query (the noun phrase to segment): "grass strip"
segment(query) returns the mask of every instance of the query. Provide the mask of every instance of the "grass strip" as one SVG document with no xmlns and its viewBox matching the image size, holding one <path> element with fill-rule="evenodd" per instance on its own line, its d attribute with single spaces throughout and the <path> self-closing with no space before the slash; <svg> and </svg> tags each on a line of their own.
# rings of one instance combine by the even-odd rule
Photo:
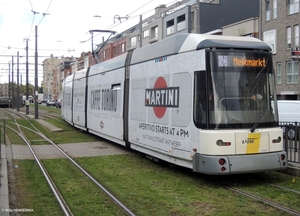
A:
<svg viewBox="0 0 300 216">
<path fill-rule="evenodd" d="M 18 206 L 15 206 L 15 208 L 20 209 L 32 209 L 34 212 L 24 213 L 22 214 L 26 215 L 36 216 L 45 215 L 63 215 L 63 213 L 59 206 L 58 202 L 55 200 L 54 196 L 43 175 L 39 169 L 35 161 L 31 160 L 15 160 L 14 163 L 19 167 L 14 169 L 15 183 L 16 187 L 14 191 L 15 191 L 18 202 Z M 12 191 L 9 192 L 12 193 Z"/>
<path fill-rule="evenodd" d="M 136 154 L 114 155 L 95 157 L 77 158 L 76 160 L 88 170 L 102 184 L 108 188 L 117 197 L 132 211 L 137 215 L 214 215 L 218 216 L 223 215 L 283 215 L 284 213 L 261 203 L 219 187 L 211 182 L 218 180 L 223 181 L 223 177 L 219 176 L 208 177 L 188 170 L 179 168 L 173 169 L 164 164 L 158 164 L 148 160 L 137 153 Z M 42 161 L 68 203 L 69 203 L 74 215 L 124 215 L 105 195 L 76 168 L 72 166 L 66 159 L 48 159 Z M 19 166 L 18 171 L 19 189 L 22 207 L 34 209 L 35 215 L 62 215 L 58 210 L 49 210 L 52 208 L 56 209 L 57 204 L 49 190 L 43 192 L 47 186 L 39 170 L 31 168 L 36 166 L 33 161 L 24 160 L 26 161 L 17 161 Z M 53 200 L 41 200 L 41 196 L 47 196 Z M 29 200 L 27 194 L 31 194 Z"/>
</svg>

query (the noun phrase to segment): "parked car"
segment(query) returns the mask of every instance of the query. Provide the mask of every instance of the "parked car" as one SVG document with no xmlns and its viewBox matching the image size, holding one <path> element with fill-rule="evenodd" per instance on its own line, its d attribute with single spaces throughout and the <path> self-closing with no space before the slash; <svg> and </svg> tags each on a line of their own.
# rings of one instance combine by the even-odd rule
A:
<svg viewBox="0 0 300 216">
<path fill-rule="evenodd" d="M 284 135 L 285 135 L 285 127 L 286 125 L 288 129 L 287 134 L 288 138 L 292 140 L 295 138 L 296 132 L 297 131 L 298 131 L 297 135 L 298 141 L 300 137 L 300 101 L 294 100 L 278 100 L 278 108 L 279 120 L 280 124 L 282 127 Z"/>
<path fill-rule="evenodd" d="M 46 106 L 55 106 L 56 104 L 56 100 L 54 99 L 50 99 L 46 102 Z"/>
<path fill-rule="evenodd" d="M 62 103 L 62 99 L 59 99 L 56 103 L 55 107 L 56 105 L 56 108 L 61 108 Z"/>
<path fill-rule="evenodd" d="M 33 96 L 29 96 L 29 101 L 30 103 L 34 103 L 34 97 Z"/>
<path fill-rule="evenodd" d="M 50 99 L 43 99 L 42 98 L 41 103 L 48 103 L 46 102 Z"/>
</svg>

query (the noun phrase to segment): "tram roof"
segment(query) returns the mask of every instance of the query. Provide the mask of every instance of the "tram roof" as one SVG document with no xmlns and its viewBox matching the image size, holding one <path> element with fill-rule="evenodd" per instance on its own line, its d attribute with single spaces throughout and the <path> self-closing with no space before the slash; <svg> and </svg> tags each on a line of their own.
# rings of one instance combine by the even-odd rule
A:
<svg viewBox="0 0 300 216">
<path fill-rule="evenodd" d="M 74 73 L 71 74 L 64 79 L 64 83 L 68 83 L 73 81 Z"/>
<path fill-rule="evenodd" d="M 147 61 L 152 59 L 156 59 L 167 56 L 189 51 L 196 50 L 211 48 L 228 48 L 239 49 L 260 50 L 271 51 L 271 48 L 267 44 L 256 38 L 250 37 L 227 36 L 213 35 L 197 34 L 181 33 L 157 42 L 134 50 L 132 55 L 131 64 L 134 64 Z M 104 72 L 107 72 L 115 69 L 124 67 L 127 55 L 128 54 L 123 54 L 106 61 L 99 63 L 90 67 L 89 76 L 90 76 Z M 87 72 L 82 71 L 75 73 L 74 79 L 80 78 L 82 76 Z"/>
<path fill-rule="evenodd" d="M 189 51 L 210 48 L 229 48 L 238 49 L 236 48 L 245 49 L 255 49 L 260 50 L 271 51 L 271 48 L 267 44 L 256 38 L 250 37 L 227 36 L 213 35 L 196 34 L 182 33 L 165 39 L 138 49 L 134 50 L 131 63 L 134 64 L 145 61 L 171 55 Z"/>
<path fill-rule="evenodd" d="M 122 55 L 115 57 L 107 61 L 102 62 L 98 64 L 96 64 L 90 67 L 89 76 L 91 76 L 99 73 L 106 72 L 116 69 L 124 67 L 126 59 L 127 54 L 122 54 Z"/>
<path fill-rule="evenodd" d="M 74 80 L 80 79 L 86 77 L 86 76 L 88 69 L 89 68 L 84 68 L 84 69 L 77 71 L 74 73 Z"/>
</svg>

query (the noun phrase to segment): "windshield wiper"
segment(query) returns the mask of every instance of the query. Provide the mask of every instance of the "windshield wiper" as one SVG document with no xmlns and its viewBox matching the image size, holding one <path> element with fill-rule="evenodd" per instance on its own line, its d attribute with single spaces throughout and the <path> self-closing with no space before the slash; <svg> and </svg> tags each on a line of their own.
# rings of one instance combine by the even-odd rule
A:
<svg viewBox="0 0 300 216">
<path fill-rule="evenodd" d="M 252 127 L 250 131 L 252 132 L 250 133 L 253 133 L 257 127 L 261 120 L 264 116 L 268 107 L 269 103 L 270 102 L 266 103 L 264 107 L 260 111 L 256 117 L 255 120 L 256 118 L 256 120 Z"/>
</svg>

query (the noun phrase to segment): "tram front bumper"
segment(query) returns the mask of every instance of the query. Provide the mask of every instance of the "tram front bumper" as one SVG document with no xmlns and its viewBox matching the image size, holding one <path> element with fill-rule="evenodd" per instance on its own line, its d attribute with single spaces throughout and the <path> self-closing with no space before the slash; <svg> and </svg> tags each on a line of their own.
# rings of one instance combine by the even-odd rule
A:
<svg viewBox="0 0 300 216">
<path fill-rule="evenodd" d="M 258 154 L 236 155 L 222 155 L 218 156 L 195 154 L 193 158 L 193 171 L 211 175 L 222 175 L 237 174 L 246 173 L 263 172 L 273 170 L 282 170 L 287 168 L 287 159 L 285 150 L 278 152 L 264 153 Z"/>
</svg>

